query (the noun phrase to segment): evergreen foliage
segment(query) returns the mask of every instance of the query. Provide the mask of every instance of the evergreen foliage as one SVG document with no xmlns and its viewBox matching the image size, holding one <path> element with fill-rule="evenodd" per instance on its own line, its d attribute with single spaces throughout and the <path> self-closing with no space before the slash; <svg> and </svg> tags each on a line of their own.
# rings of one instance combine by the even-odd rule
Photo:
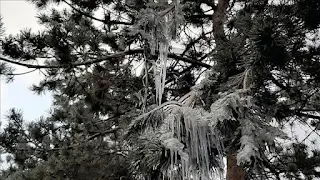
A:
<svg viewBox="0 0 320 180">
<path fill-rule="evenodd" d="M 245 0 L 194 1 L 190 0 L 157 1 L 135 0 L 116 1 L 106 0 L 30 0 L 40 9 L 45 10 L 39 17 L 39 22 L 46 28 L 41 32 L 35 33 L 30 30 L 24 30 L 17 36 L 8 35 L 1 39 L 0 73 L 11 79 L 16 75 L 10 65 L 14 64 L 41 71 L 46 76 L 40 83 L 32 86 L 31 90 L 39 94 L 49 91 L 53 94 L 54 102 L 49 116 L 30 123 L 25 122 L 22 112 L 13 108 L 7 113 L 7 122 L 0 134 L 1 151 L 9 154 L 7 160 L 11 167 L 1 172 L 1 179 L 153 179 L 213 179 L 224 170 L 223 158 L 234 156 L 237 168 L 244 172 L 245 178 L 226 175 L 228 180 L 241 179 L 311 179 L 320 176 L 320 154 L 318 149 L 311 149 L 306 143 L 312 133 L 318 135 L 320 121 L 319 110 L 320 48 L 319 42 L 320 14 L 320 3 L 316 0 L 293 0 L 289 1 Z M 296 123 L 311 128 L 311 133 L 301 141 L 293 138 L 285 129 Z M 65 10 L 46 9 L 51 3 L 68 5 Z M 183 50 L 179 54 L 173 44 L 178 44 Z M 3 35 L 2 26 L 0 22 L 0 33 Z"/>
</svg>

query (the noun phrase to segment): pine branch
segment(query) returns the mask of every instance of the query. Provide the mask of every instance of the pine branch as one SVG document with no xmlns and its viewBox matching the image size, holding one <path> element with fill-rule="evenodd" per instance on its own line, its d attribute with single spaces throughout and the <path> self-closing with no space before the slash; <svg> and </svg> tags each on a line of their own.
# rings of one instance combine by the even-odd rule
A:
<svg viewBox="0 0 320 180">
<path fill-rule="evenodd" d="M 315 132 L 317 129 L 317 127 L 316 127 L 310 132 L 309 133 L 304 139 L 299 142 L 299 144 L 301 144 L 307 140 L 314 132 L 315 134 Z"/>
<path fill-rule="evenodd" d="M 209 19 L 210 20 L 211 19 L 213 15 L 209 14 L 195 14 L 197 15 L 193 15 L 187 16 L 187 18 L 194 19 Z"/>
<path fill-rule="evenodd" d="M 0 75 L 11 76 L 23 75 L 31 73 L 37 70 L 38 69 L 34 69 L 26 72 L 18 73 L 5 73 L 1 74 L 0 72 Z"/>
<path fill-rule="evenodd" d="M 263 158 L 262 156 L 262 161 L 263 165 L 269 169 L 271 173 L 273 173 L 275 176 L 277 180 L 281 180 L 280 175 L 281 171 L 280 173 L 276 168 L 277 167 L 274 167 L 270 162 L 272 161 L 268 160 L 265 156 Z"/>
<path fill-rule="evenodd" d="M 85 140 L 85 141 L 89 141 L 99 136 L 101 136 L 109 133 L 113 133 L 120 129 L 119 127 L 112 129 L 101 132 L 96 132 L 94 135 L 90 136 L 86 139 Z M 55 151 L 65 149 L 72 149 L 78 146 L 80 146 L 80 143 L 76 143 L 78 144 L 74 144 L 66 147 L 54 148 L 47 150 L 50 151 Z"/>
<path fill-rule="evenodd" d="M 200 61 L 195 60 L 188 58 L 172 53 L 171 53 L 167 55 L 169 56 L 167 57 L 172 58 L 178 60 L 180 60 L 184 62 L 187 62 L 193 64 L 210 69 L 211 67 L 211 65 L 204 63 Z"/>
<path fill-rule="evenodd" d="M 160 12 L 159 11 L 159 15 L 160 17 L 164 16 L 174 9 L 176 7 L 173 5 L 168 8 Z"/>
<path fill-rule="evenodd" d="M 118 126 L 117 128 L 115 128 L 101 132 L 97 132 L 93 135 L 87 138 L 87 141 L 91 140 L 97 137 L 102 136 L 109 133 L 113 133 L 120 129 Z"/>
<path fill-rule="evenodd" d="M 320 120 L 320 116 L 318 116 L 310 114 L 299 112 L 295 112 L 295 116 L 296 115 L 299 117 L 305 117 L 315 119 Z"/>
<path fill-rule="evenodd" d="M 104 56 L 104 57 L 89 61 L 78 63 L 69 64 L 51 65 L 36 65 L 23 63 L 12 60 L 4 57 L 0 57 L 0 60 L 13 64 L 29 68 L 41 69 L 52 68 L 70 68 L 85 65 L 89 65 L 105 61 L 110 59 L 115 58 L 124 57 L 122 56 L 137 54 L 142 53 L 145 51 L 141 48 L 139 49 L 129 50 Z M 198 65 L 202 67 L 208 68 L 208 69 L 212 67 L 208 64 L 204 63 L 200 61 L 195 60 L 188 58 L 172 53 L 170 53 L 167 57 L 197 65 Z"/>
<path fill-rule="evenodd" d="M 203 33 L 196 39 L 192 40 L 189 44 L 187 44 L 185 49 L 181 55 L 183 55 L 181 56 L 185 55 L 186 52 L 190 49 L 197 43 L 202 39 L 206 37 L 206 35 L 210 34 L 211 32 L 212 34 L 212 31 L 208 31 L 210 32 Z"/>
<path fill-rule="evenodd" d="M 133 50 L 130 50 L 122 52 L 116 53 L 97 59 L 90 61 L 83 62 L 79 63 L 70 64 L 56 65 L 35 65 L 23 63 L 8 59 L 9 58 L 0 57 L 0 60 L 13 64 L 26 67 L 29 68 L 43 69 L 48 68 L 67 68 L 80 66 L 85 65 L 89 65 L 101 62 L 109 59 L 122 57 L 122 56 L 135 54 L 137 53 L 141 53 L 144 51 L 141 49 L 137 49 Z"/>
<path fill-rule="evenodd" d="M 216 8 L 214 1 L 206 0 L 201 0 L 203 1 L 201 2 L 206 4 L 214 9 Z"/>
<path fill-rule="evenodd" d="M 289 87 L 288 87 L 284 85 L 276 79 L 275 78 L 270 72 L 269 74 L 270 80 L 277 86 L 283 90 L 286 90 L 284 91 L 289 92 Z"/>
<path fill-rule="evenodd" d="M 133 22 L 125 22 L 121 21 L 109 20 L 105 20 L 97 18 L 93 16 L 88 13 L 82 11 L 78 9 L 71 4 L 65 0 L 61 0 L 68 5 L 74 10 L 81 14 L 82 15 L 83 15 L 94 20 L 107 24 L 118 24 L 129 25 L 133 25 Z"/>
</svg>

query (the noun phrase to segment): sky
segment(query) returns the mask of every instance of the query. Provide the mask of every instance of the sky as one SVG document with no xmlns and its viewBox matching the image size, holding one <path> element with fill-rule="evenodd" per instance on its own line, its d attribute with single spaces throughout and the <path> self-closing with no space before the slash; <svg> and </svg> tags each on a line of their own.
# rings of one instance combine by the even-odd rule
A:
<svg viewBox="0 0 320 180">
<path fill-rule="evenodd" d="M 41 96 L 37 95 L 31 91 L 29 89 L 33 83 L 38 83 L 43 77 L 39 70 L 29 74 L 15 77 L 14 81 L 8 84 L 5 82 L 4 77 L 1 77 L 1 85 L 0 83 L 1 94 L 0 98 L 1 104 L 1 123 L 5 125 L 5 116 L 7 111 L 11 108 L 17 108 L 22 110 L 24 119 L 27 121 L 33 121 L 37 119 L 43 115 L 45 116 L 48 112 L 52 102 L 52 98 L 51 94 L 47 93 Z M 12 35 L 19 33 L 20 30 L 27 28 L 31 28 L 35 32 L 41 29 L 37 22 L 36 16 L 37 14 L 36 8 L 30 3 L 24 0 L 0 0 L 0 13 L 3 18 L 2 22 L 3 21 L 5 29 L 5 35 L 14 34 Z M 16 72 L 14 73 L 18 73 L 30 71 L 30 69 L 21 67 L 15 66 Z"/>
</svg>

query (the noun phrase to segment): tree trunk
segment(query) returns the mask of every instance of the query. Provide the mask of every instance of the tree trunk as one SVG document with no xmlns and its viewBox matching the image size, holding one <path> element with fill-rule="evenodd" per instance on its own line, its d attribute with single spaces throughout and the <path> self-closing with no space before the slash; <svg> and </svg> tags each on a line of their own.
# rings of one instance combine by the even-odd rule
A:
<svg viewBox="0 0 320 180">
<path fill-rule="evenodd" d="M 236 155 L 238 154 L 234 151 L 230 151 L 227 155 L 227 169 L 226 180 L 244 180 L 244 174 L 243 169 L 242 167 L 237 165 L 237 160 Z"/>
<path fill-rule="evenodd" d="M 217 3 L 216 8 L 213 14 L 213 34 L 214 34 L 217 48 L 220 49 L 223 44 L 223 43 L 226 39 L 226 36 L 224 30 L 224 24 L 226 17 L 226 13 L 230 0 L 218 0 L 218 5 Z"/>
<path fill-rule="evenodd" d="M 227 17 L 226 18 L 227 9 L 229 5 L 230 0 L 218 0 L 217 4 L 215 4 L 217 0 L 213 0 L 213 4 L 215 5 L 215 8 L 212 19 L 213 21 L 213 33 L 215 37 L 215 39 L 216 49 L 219 51 L 224 49 L 224 46 L 227 40 L 224 30 L 224 24 Z M 236 150 L 230 150 L 227 154 L 227 171 L 226 180 L 244 180 L 244 172 L 242 167 L 241 166 L 237 166 L 237 160 L 236 156 L 237 154 Z"/>
</svg>

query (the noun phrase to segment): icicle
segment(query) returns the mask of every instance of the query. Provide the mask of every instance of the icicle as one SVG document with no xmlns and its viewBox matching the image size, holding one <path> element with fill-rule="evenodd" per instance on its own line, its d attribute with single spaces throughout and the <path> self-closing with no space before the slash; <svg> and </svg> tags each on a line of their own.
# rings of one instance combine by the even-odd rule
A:
<svg viewBox="0 0 320 180">
<path fill-rule="evenodd" d="M 170 150 L 170 169 L 167 173 L 170 178 L 174 179 L 174 175 L 178 175 L 175 173 L 180 173 L 180 179 L 189 179 L 191 176 L 193 180 L 211 179 L 209 178 L 213 176 L 214 169 L 210 167 L 210 156 L 216 156 L 220 157 L 221 168 L 223 164 L 222 153 L 223 148 L 217 133 L 216 134 L 215 129 L 209 126 L 213 118 L 207 118 L 212 113 L 208 113 L 202 110 L 187 107 L 183 106 L 173 106 L 164 120 L 164 124 L 161 126 L 163 130 L 162 137 L 163 142 L 166 148 Z M 213 146 L 217 148 L 219 154 L 212 154 L 210 148 Z M 179 160 L 178 156 L 181 157 Z"/>
<path fill-rule="evenodd" d="M 155 76 L 156 95 L 156 100 L 159 105 L 162 103 L 162 96 L 164 91 L 166 76 L 167 63 L 168 49 L 168 44 L 167 44 L 170 40 L 167 35 L 166 41 L 169 41 L 167 42 L 160 42 L 159 45 L 159 56 L 155 64 L 154 72 Z M 167 34 L 166 32 L 164 33 Z"/>
<path fill-rule="evenodd" d="M 168 29 L 171 28 L 169 24 L 172 18 L 172 14 L 173 13 L 169 12 L 164 16 L 163 31 L 164 29 L 163 35 L 164 33 L 165 38 L 158 41 L 159 55 L 157 61 L 156 61 L 154 70 L 155 70 L 156 93 L 156 100 L 159 105 L 162 103 L 162 96 L 164 91 L 166 76 L 167 64 L 167 60 L 169 48 L 169 45 L 172 39 L 172 33 L 174 33 Z"/>
</svg>

